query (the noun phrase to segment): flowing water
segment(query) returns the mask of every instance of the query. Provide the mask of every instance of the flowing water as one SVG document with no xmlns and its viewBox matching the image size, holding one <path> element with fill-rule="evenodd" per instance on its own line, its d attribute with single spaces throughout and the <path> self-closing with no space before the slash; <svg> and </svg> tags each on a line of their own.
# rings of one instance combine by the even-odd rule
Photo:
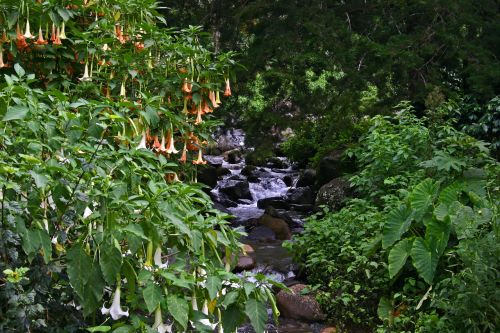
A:
<svg viewBox="0 0 500 333">
<path fill-rule="evenodd" d="M 259 218 L 264 213 L 263 209 L 258 208 L 257 204 L 258 200 L 273 197 L 285 196 L 295 183 L 299 175 L 299 171 L 291 167 L 289 162 L 283 159 L 286 168 L 278 169 L 270 166 L 259 168 L 256 172 L 259 181 L 249 183 L 250 191 L 252 199 L 239 200 L 236 207 L 224 207 L 235 217 L 233 224 L 237 226 L 245 225 L 248 221 Z M 282 245 L 282 240 L 263 240 L 242 239 L 243 242 L 253 247 L 255 251 L 253 255 L 256 260 L 256 267 L 250 272 L 263 274 L 289 286 L 298 282 L 295 275 L 296 267 L 289 252 Z M 272 311 L 268 309 L 270 319 L 268 325 L 268 332 L 293 333 L 308 333 L 319 332 L 323 326 L 317 323 L 307 323 L 284 318 L 280 318 L 279 325 L 275 325 L 272 320 Z M 213 164 L 217 164 L 231 171 L 218 181 L 217 185 L 212 191 L 212 196 L 216 202 L 221 196 L 220 189 L 224 184 L 232 179 L 247 179 L 240 173 L 245 166 L 244 158 L 241 162 L 232 164 L 225 161 L 222 156 L 207 156 L 207 160 Z M 235 130 L 232 134 L 225 134 L 225 140 L 230 142 L 235 146 L 244 147 L 244 135 L 242 131 Z M 302 225 L 304 217 L 303 213 L 291 211 L 286 213 L 294 220 L 296 225 Z M 239 330 L 240 333 L 253 332 L 250 325 L 246 325 Z M 284 181 L 287 176 L 289 181 Z M 297 231 L 292 228 L 292 232 Z"/>
</svg>

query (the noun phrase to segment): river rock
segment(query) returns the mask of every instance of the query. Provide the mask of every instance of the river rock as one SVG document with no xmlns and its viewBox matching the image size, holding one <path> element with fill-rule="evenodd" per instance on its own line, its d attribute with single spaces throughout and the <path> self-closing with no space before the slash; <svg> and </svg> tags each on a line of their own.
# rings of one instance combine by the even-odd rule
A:
<svg viewBox="0 0 500 333">
<path fill-rule="evenodd" d="M 197 178 L 198 182 L 202 183 L 209 186 L 210 188 L 214 188 L 217 184 L 217 169 L 214 167 L 210 165 L 206 165 L 204 166 L 198 170 Z"/>
<path fill-rule="evenodd" d="M 247 181 L 251 183 L 258 183 L 260 182 L 260 178 L 254 175 L 251 175 L 247 177 Z"/>
<path fill-rule="evenodd" d="M 302 284 L 298 284 L 290 287 L 290 292 L 283 290 L 279 291 L 276 298 L 278 308 L 284 317 L 298 320 L 311 321 L 321 321 L 326 319 L 325 315 L 321 310 L 320 306 L 313 296 L 309 295 L 302 295 L 301 291 L 308 286 Z"/>
<path fill-rule="evenodd" d="M 251 175 L 256 171 L 257 167 L 252 165 L 247 165 L 241 170 L 241 174 L 247 177 Z"/>
<path fill-rule="evenodd" d="M 212 199 L 214 202 L 219 204 L 224 207 L 228 208 L 229 207 L 237 207 L 237 203 L 229 199 L 228 196 L 223 193 L 219 192 L 218 194 L 215 194 L 211 192 L 210 195 Z"/>
<path fill-rule="evenodd" d="M 285 185 L 289 187 L 292 186 L 293 182 L 293 177 L 289 175 L 285 175 L 283 178 L 283 183 L 284 181 Z"/>
<path fill-rule="evenodd" d="M 229 163 L 232 164 L 236 164 L 241 162 L 242 160 L 242 154 L 240 150 L 238 149 L 232 149 L 234 150 L 226 151 L 224 154 L 224 160 Z"/>
<path fill-rule="evenodd" d="M 314 186 L 316 179 L 317 174 L 316 170 L 312 169 L 305 169 L 301 174 L 297 182 L 296 187 L 299 187 Z"/>
<path fill-rule="evenodd" d="M 248 181 L 238 180 L 226 180 L 221 182 L 220 183 L 220 187 L 219 191 L 227 195 L 228 198 L 233 201 L 238 201 L 238 199 L 248 199 L 252 200 L 252 196 L 250 190 Z"/>
<path fill-rule="evenodd" d="M 217 168 L 222 166 L 224 160 L 222 156 L 204 155 L 204 159 L 209 163 L 207 164 Z"/>
<path fill-rule="evenodd" d="M 287 223 L 282 219 L 273 217 L 267 214 L 263 214 L 258 220 L 259 224 L 268 228 L 272 230 L 276 236 L 277 239 L 282 240 L 286 240 L 291 239 L 291 232 L 289 227 Z"/>
<path fill-rule="evenodd" d="M 283 197 L 271 197 L 267 198 L 261 199 L 257 201 L 257 207 L 261 209 L 265 209 L 270 206 L 271 206 L 278 209 L 289 209 L 289 205 L 285 200 Z"/>
<path fill-rule="evenodd" d="M 287 193 L 287 200 L 292 204 L 305 205 L 314 203 L 314 197 L 313 192 L 310 187 L 306 186 L 308 187 L 301 187 L 290 189 Z"/>
<path fill-rule="evenodd" d="M 217 176 L 218 178 L 222 178 L 223 176 L 231 174 L 231 172 L 228 168 L 222 167 L 218 167 L 216 170 Z"/>
<path fill-rule="evenodd" d="M 234 270 L 236 272 L 247 271 L 252 269 L 255 268 L 256 264 L 256 260 L 253 257 L 249 256 L 240 256 L 238 259 L 238 261 Z"/>
<path fill-rule="evenodd" d="M 267 167 L 272 168 L 280 169 L 284 169 L 288 168 L 288 164 L 282 159 L 281 159 L 278 157 L 272 157 L 268 159 L 267 158 L 266 165 Z"/>
<path fill-rule="evenodd" d="M 276 235 L 275 235 L 274 231 L 267 227 L 263 226 L 259 226 L 252 228 L 247 237 L 248 239 L 260 241 L 271 241 L 276 239 Z"/>
<path fill-rule="evenodd" d="M 271 206 L 269 206 L 265 209 L 265 213 L 273 217 L 279 218 L 283 220 L 288 224 L 290 228 L 298 228 L 303 227 L 303 223 L 299 222 L 299 219 L 295 219 L 293 218 L 288 210 L 278 209 L 275 208 Z"/>
<path fill-rule="evenodd" d="M 337 331 L 336 327 L 330 326 L 328 327 L 326 327 L 322 329 L 320 333 L 336 333 Z"/>
<path fill-rule="evenodd" d="M 351 194 L 349 182 L 343 178 L 339 177 L 332 180 L 328 183 L 322 186 L 319 190 L 316 199 L 315 206 L 318 207 L 322 205 L 326 205 L 333 210 L 339 210 L 347 197 Z"/>
</svg>

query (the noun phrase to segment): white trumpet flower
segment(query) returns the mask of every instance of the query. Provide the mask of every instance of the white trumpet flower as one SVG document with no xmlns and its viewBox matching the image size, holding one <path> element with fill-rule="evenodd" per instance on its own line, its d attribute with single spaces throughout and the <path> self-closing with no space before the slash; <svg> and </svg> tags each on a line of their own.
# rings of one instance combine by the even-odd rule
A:
<svg viewBox="0 0 500 333">
<path fill-rule="evenodd" d="M 85 65 L 83 77 L 79 78 L 82 81 L 91 81 L 91 76 L 89 74 L 89 70 L 88 63 L 85 64 Z"/>
<path fill-rule="evenodd" d="M 143 131 L 141 140 L 139 144 L 136 148 L 137 149 L 147 149 L 146 144 L 146 133 L 144 132 Z"/>
<path fill-rule="evenodd" d="M 118 285 L 114 295 L 112 304 L 110 308 L 106 308 L 104 305 L 101 309 L 101 313 L 104 315 L 110 314 L 113 320 L 117 320 L 124 316 L 127 317 L 129 316 L 129 311 L 123 311 L 121 307 L 120 300 L 121 291 L 120 289 L 120 285 Z"/>
<path fill-rule="evenodd" d="M 160 333 L 171 333 L 172 331 L 172 324 L 170 325 L 163 323 L 162 316 L 161 308 L 159 305 L 155 311 L 155 321 L 153 325 L 153 329 L 155 329 Z"/>
<path fill-rule="evenodd" d="M 201 319 L 200 322 L 201 323 L 206 326 L 211 328 L 213 331 L 217 325 L 217 323 L 213 323 L 208 319 Z M 205 300 L 202 308 L 202 312 L 203 314 L 208 316 L 209 313 L 208 308 L 208 302 L 209 301 Z"/>
<path fill-rule="evenodd" d="M 83 214 L 83 218 L 85 219 L 89 217 L 93 212 L 89 207 L 86 207 Z"/>
<path fill-rule="evenodd" d="M 31 39 L 35 37 L 35 36 L 31 34 L 30 29 L 30 24 L 28 19 L 27 18 L 25 33 L 23 36 L 26 38 L 27 38 Z"/>
<path fill-rule="evenodd" d="M 168 260 L 166 263 L 162 263 L 162 254 L 161 247 L 158 246 L 154 254 L 153 260 L 155 265 L 160 268 L 167 268 L 168 266 Z"/>
</svg>

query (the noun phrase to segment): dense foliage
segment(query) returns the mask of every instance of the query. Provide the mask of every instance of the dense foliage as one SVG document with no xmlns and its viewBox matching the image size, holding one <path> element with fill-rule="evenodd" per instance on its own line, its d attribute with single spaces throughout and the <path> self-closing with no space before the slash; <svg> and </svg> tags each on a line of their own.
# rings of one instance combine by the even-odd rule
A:
<svg viewBox="0 0 500 333">
<path fill-rule="evenodd" d="M 342 327 L 358 326 L 379 327 L 381 331 L 455 332 L 460 331 L 474 332 L 495 331 L 499 328 L 500 295 L 498 291 L 499 271 L 498 179 L 499 165 L 489 154 L 487 144 L 454 129 L 445 123 L 438 123 L 416 118 L 412 109 L 403 104 L 394 120 L 377 116 L 371 120 L 372 127 L 360 140 L 359 147 L 348 152 L 357 158 L 360 171 L 349 179 L 356 188 L 359 198 L 350 200 L 340 212 L 327 212 L 311 217 L 304 232 L 288 245 L 302 262 L 310 280 L 320 291 L 318 299 L 329 314 Z"/>
<path fill-rule="evenodd" d="M 204 164 L 202 153 L 214 122 L 209 115 L 220 103 L 220 95 L 230 96 L 229 71 L 234 64 L 229 53 L 215 55 L 205 48 L 205 36 L 196 26 L 180 31 L 165 26 L 165 20 L 155 9 L 156 3 L 150 0 L 64 1 L 11 0 L 0 3 L 0 24 L 3 34 L 0 44 L 0 188 L 1 214 L 0 237 L 0 331 L 75 332 L 86 328 L 92 332 L 129 332 L 212 331 L 216 327 L 229 333 L 248 318 L 260 333 L 268 317 L 263 303 L 274 300 L 265 277 L 258 275 L 251 280 L 231 274 L 232 262 L 223 260 L 240 250 L 239 231 L 228 227 L 225 215 L 213 209 L 211 201 L 195 181 L 198 164 Z"/>
</svg>

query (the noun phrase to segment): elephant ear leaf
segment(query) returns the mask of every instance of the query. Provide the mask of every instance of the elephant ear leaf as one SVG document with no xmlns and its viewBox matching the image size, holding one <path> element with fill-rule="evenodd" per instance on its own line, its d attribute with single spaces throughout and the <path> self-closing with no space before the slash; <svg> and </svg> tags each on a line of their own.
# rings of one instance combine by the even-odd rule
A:
<svg viewBox="0 0 500 333">
<path fill-rule="evenodd" d="M 417 185 L 409 195 L 409 199 L 411 206 L 415 212 L 415 219 L 420 221 L 428 211 L 437 195 L 439 188 L 439 184 L 430 179 L 426 179 Z"/>
<path fill-rule="evenodd" d="M 391 279 L 398 274 L 405 264 L 411 252 L 412 246 L 413 243 L 411 239 L 403 239 L 396 244 L 389 252 L 388 261 L 389 274 Z"/>
<path fill-rule="evenodd" d="M 384 226 L 382 240 L 382 245 L 384 249 L 388 248 L 390 246 L 400 239 L 403 234 L 407 231 L 410 226 L 413 219 L 414 213 L 412 209 L 404 205 L 402 205 L 390 211 L 387 217 L 387 220 Z"/>
<path fill-rule="evenodd" d="M 435 243 L 434 239 L 427 240 L 419 237 L 414 240 L 412 249 L 411 254 L 413 260 L 413 264 L 417 270 L 419 274 L 428 284 L 432 284 L 432 281 L 437 267 L 439 256 L 438 250 Z"/>
</svg>

